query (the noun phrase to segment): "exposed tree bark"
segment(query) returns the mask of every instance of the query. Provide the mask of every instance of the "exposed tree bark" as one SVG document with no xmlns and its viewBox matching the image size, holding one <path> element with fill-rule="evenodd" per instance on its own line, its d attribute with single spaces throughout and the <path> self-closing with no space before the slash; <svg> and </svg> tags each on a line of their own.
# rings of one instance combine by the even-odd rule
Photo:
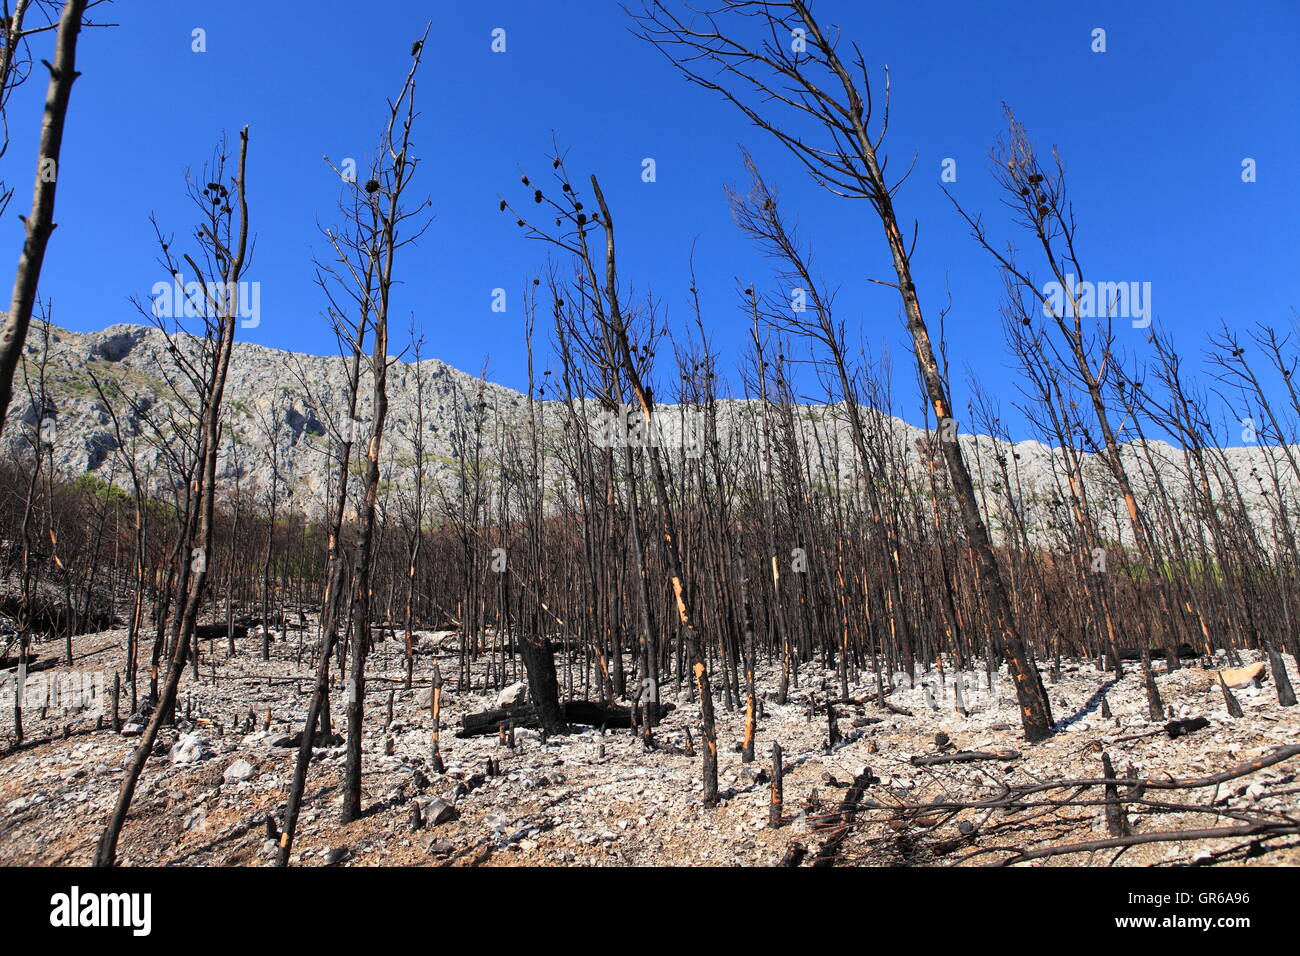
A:
<svg viewBox="0 0 1300 956">
<path fill-rule="evenodd" d="M 79 75 L 75 67 L 77 41 L 88 0 L 67 0 L 60 18 L 42 125 L 32 207 L 25 220 L 25 239 L 18 263 L 9 310 L 0 331 L 0 426 L 2 430 L 12 397 L 14 376 L 26 341 L 47 245 L 55 224 L 53 218 L 65 123 L 73 83 Z"/>
<path fill-rule="evenodd" d="M 178 584 L 177 605 L 181 612 L 173 625 L 171 658 L 167 675 L 154 712 L 140 740 L 122 784 L 119 796 L 93 858 L 95 867 L 115 865 L 117 845 L 137 783 L 164 721 L 170 719 L 206 588 L 213 538 L 213 520 L 222 404 L 239 308 L 239 282 L 243 274 L 249 235 L 245 171 L 249 128 L 240 131 L 240 146 L 234 183 L 238 207 L 237 233 L 230 235 L 230 212 L 211 212 L 206 234 L 216 261 L 226 266 L 220 277 L 220 293 L 213 293 L 205 279 L 206 305 L 216 311 L 217 321 L 208 323 L 208 339 L 214 350 L 207 377 L 200 388 L 200 439 L 198 465 L 192 479 L 189 510 L 184 520 L 189 545 L 179 557 L 183 564 Z M 219 191 L 225 155 L 218 160 L 214 178 Z M 202 277 L 200 270 L 188 259 L 195 274 Z M 233 238 L 233 247 L 226 245 Z"/>
</svg>

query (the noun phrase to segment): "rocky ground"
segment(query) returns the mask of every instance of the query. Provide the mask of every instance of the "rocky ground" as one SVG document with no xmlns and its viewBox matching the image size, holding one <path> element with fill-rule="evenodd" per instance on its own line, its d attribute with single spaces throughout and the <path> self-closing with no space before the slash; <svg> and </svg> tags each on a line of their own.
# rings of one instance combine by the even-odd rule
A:
<svg viewBox="0 0 1300 956">
<path fill-rule="evenodd" d="M 337 821 L 343 762 L 342 747 L 316 750 L 292 862 L 304 865 L 774 865 L 800 845 L 813 856 L 836 831 L 827 825 L 854 781 L 865 781 L 864 805 L 838 847 L 838 862 L 865 865 L 978 865 L 1004 859 L 1007 851 L 1101 839 L 1108 835 L 1101 807 L 1006 808 L 941 812 L 906 809 L 921 802 L 985 799 L 1006 785 L 1101 775 L 1099 741 L 1119 769 L 1158 779 L 1208 776 L 1299 740 L 1300 707 L 1280 708 L 1271 680 L 1234 691 L 1246 716 L 1231 718 L 1212 672 L 1192 666 L 1157 675 L 1160 694 L 1176 718 L 1205 716 L 1210 726 L 1173 739 L 1149 716 L 1140 670 L 1134 665 L 1118 683 L 1090 662 L 1065 662 L 1058 681 L 1045 674 L 1060 733 L 1041 745 L 1021 740 L 1011 685 L 1003 672 L 991 684 L 983 671 L 961 674 L 966 717 L 955 711 L 956 674 L 932 671 L 911 682 L 901 673 L 889 702 L 910 716 L 876 706 L 870 672 L 849 693 L 863 703 L 836 706 L 839 741 L 830 746 L 825 701 L 839 696 L 839 676 L 816 663 L 805 665 L 786 705 L 764 699 L 756 762 L 743 764 L 738 748 L 743 716 L 718 704 L 721 804 L 713 810 L 701 806 L 700 759 L 687 755 L 687 728 L 699 747 L 698 710 L 670 685 L 663 698 L 680 704 L 657 729 L 658 749 L 648 753 L 632 734 L 586 728 L 544 740 L 534 730 L 516 730 L 513 749 L 494 737 L 455 738 L 461 715 L 495 706 L 499 690 L 484 687 L 486 669 L 474 669 L 468 687 L 457 687 L 453 634 L 421 634 L 415 688 L 403 688 L 400 650 L 388 641 L 372 657 L 365 746 L 364 818 L 343 827 Z M 301 729 L 312 675 L 307 661 L 296 663 L 299 637 L 291 632 L 263 662 L 254 636 L 230 659 L 220 644 L 182 684 L 179 727 L 165 731 L 142 776 L 120 846 L 120 862 L 130 865 L 270 865 L 266 818 L 283 807 L 296 749 L 284 746 L 286 735 Z M 75 865 L 88 863 L 137 739 L 102 728 L 89 713 L 57 707 L 24 710 L 28 745 L 13 749 L 8 703 L 0 759 L 0 864 Z M 1161 791 L 1160 801 L 1212 803 L 1223 816 L 1136 809 L 1129 814 L 1133 833 L 1233 825 L 1232 814 L 1300 813 L 1299 756 L 1204 791 Z M 1049 858 L 1048 865 L 1294 864 L 1300 861 L 1300 837 L 1279 836 L 1158 843 Z M 74 671 L 108 689 L 121 666 L 124 631 L 117 629 L 76 638 Z M 446 774 L 430 771 L 430 716 L 418 697 L 435 659 L 445 675 L 443 750 Z M 775 740 L 785 752 L 785 822 L 777 830 L 768 826 L 770 749 Z M 918 767 L 911 759 L 958 750 L 1017 751 L 1018 757 Z M 760 673 L 760 687 L 775 687 L 774 674 Z M 1103 689 L 1112 717 L 1100 716 Z M 499 776 L 487 772 L 490 757 L 499 763 Z"/>
</svg>

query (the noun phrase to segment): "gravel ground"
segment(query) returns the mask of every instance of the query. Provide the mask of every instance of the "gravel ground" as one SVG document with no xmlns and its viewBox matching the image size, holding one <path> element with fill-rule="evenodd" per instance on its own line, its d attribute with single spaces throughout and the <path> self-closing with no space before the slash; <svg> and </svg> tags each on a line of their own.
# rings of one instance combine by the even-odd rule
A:
<svg viewBox="0 0 1300 956">
<path fill-rule="evenodd" d="M 688 726 L 698 747 L 698 709 L 669 684 L 663 698 L 679 705 L 657 729 L 658 749 L 649 752 L 629 733 L 584 728 L 545 740 L 533 730 L 516 730 L 514 749 L 493 737 L 455 738 L 461 715 L 494 707 L 498 690 L 485 688 L 486 665 L 473 669 L 469 688 L 457 687 L 451 634 L 423 633 L 413 690 L 403 688 L 400 652 L 390 641 L 375 652 L 368 691 L 363 818 L 343 827 L 337 821 L 343 766 L 342 748 L 319 748 L 313 762 L 292 862 L 306 865 L 774 865 L 798 844 L 815 854 L 835 832 L 827 823 L 855 780 L 867 781 L 863 809 L 843 835 L 836 861 L 856 865 L 979 865 L 1004 859 L 1008 851 L 1106 838 L 1101 807 L 936 811 L 906 807 L 924 802 L 987 799 L 1005 785 L 1101 775 L 1100 749 L 1109 753 L 1122 776 L 1131 764 L 1146 778 L 1207 776 L 1300 740 L 1300 707 L 1280 708 L 1272 681 L 1235 690 L 1246 716 L 1230 718 L 1212 672 L 1192 666 L 1156 675 L 1163 700 L 1177 718 L 1204 716 L 1209 726 L 1173 740 L 1148 718 L 1145 691 L 1136 665 L 1118 683 L 1090 662 L 1065 662 L 1058 682 L 1044 674 L 1060 730 L 1043 745 L 1021 741 L 1011 685 L 1003 672 L 990 684 L 983 670 L 961 674 L 966 717 L 955 710 L 956 674 L 935 670 L 911 680 L 900 674 L 890 701 L 910 717 L 876 706 L 874 677 L 866 671 L 836 711 L 840 741 L 829 747 L 825 701 L 839 696 L 839 677 L 816 662 L 805 664 L 785 706 L 764 699 L 756 763 L 742 764 L 739 746 L 744 717 L 718 703 L 720 806 L 701 806 L 700 760 L 686 754 Z M 120 863 L 139 865 L 269 865 L 266 817 L 283 808 L 296 750 L 278 743 L 302 727 L 312 669 L 296 662 L 299 637 L 274 642 L 271 662 L 260 660 L 260 638 L 250 637 L 230 659 L 220 644 L 182 684 L 179 726 L 165 730 L 141 778 L 119 849 Z M 89 862 L 136 740 L 97 726 L 87 712 L 58 708 L 24 710 L 28 744 L 14 750 L 8 704 L 0 760 L 0 865 L 83 865 Z M 1300 837 L 1279 836 L 1158 843 L 1050 858 L 1047 865 L 1295 864 L 1300 861 Z M 1160 791 L 1159 800 L 1213 802 L 1222 813 L 1300 812 L 1300 756 L 1205 791 Z M 125 632 L 120 629 L 77 637 L 75 666 L 29 675 L 32 682 L 57 674 L 101 675 L 106 687 L 121 664 Z M 415 700 L 435 658 L 447 678 L 443 711 L 445 775 L 429 770 L 430 718 Z M 1146 808 L 1129 813 L 1133 833 L 1232 825 L 1235 820 Z M 775 740 L 785 752 L 785 823 L 768 827 L 770 748 Z M 911 759 L 956 750 L 1017 751 L 1011 759 L 917 767 Z M 775 673 L 759 671 L 759 687 L 775 687 Z M 500 775 L 487 775 L 489 757 L 499 762 Z M 44 645 L 39 652 L 55 656 L 62 645 Z M 1103 689 L 1112 717 L 1099 713 Z M 385 728 L 390 691 L 394 718 Z M 426 820 L 413 828 L 414 806 Z"/>
</svg>

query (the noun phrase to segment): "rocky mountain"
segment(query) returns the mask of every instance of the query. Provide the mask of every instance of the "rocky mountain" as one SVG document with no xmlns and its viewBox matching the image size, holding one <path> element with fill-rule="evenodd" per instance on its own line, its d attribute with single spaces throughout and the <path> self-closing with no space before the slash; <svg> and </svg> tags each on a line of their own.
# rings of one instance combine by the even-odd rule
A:
<svg viewBox="0 0 1300 956">
<path fill-rule="evenodd" d="M 202 360 L 197 341 L 182 336 L 172 340 L 156 328 L 122 324 L 86 334 L 50 327 L 44 408 L 35 396 L 43 335 L 34 327 L 25 350 L 27 386 L 20 375 L 3 442 L 9 455 L 30 454 L 30 440 L 39 431 L 52 441 L 55 465 L 67 474 L 93 473 L 105 480 L 126 483 L 124 455 L 133 455 L 141 471 L 161 488 L 174 479 L 167 456 L 179 443 L 174 418 L 185 422 L 184 402 L 192 395 L 181 369 Z M 221 480 L 255 491 L 268 487 L 273 467 L 280 474 L 280 491 L 297 507 L 313 512 L 323 507 L 337 437 L 346 427 L 346 366 L 339 356 L 312 356 L 235 341 L 229 373 Z M 390 491 L 407 488 L 414 472 L 416 439 L 422 433 L 429 486 L 454 484 L 478 441 L 493 473 L 499 449 L 509 458 L 526 447 L 528 403 L 522 394 L 464 373 L 434 358 L 416 364 L 394 360 L 389 373 L 390 409 L 384 447 L 384 478 Z M 1047 536 L 1055 522 L 1067 520 L 1063 452 L 1033 440 L 1007 443 L 986 436 L 959 434 L 978 485 L 987 492 L 990 523 L 996 533 L 1006 526 L 999 496 L 1002 457 L 1029 522 Z M 1226 448 L 1224 455 L 1256 524 L 1272 535 L 1271 473 L 1279 472 L 1283 497 L 1297 502 L 1297 481 L 1281 461 L 1281 448 Z M 813 461 L 822 461 L 816 440 L 835 448 L 824 460 L 840 481 L 852 482 L 854 458 L 847 428 L 836 406 L 800 405 L 795 416 Z M 1141 493 L 1158 481 L 1186 498 L 1186 468 L 1182 452 L 1160 441 L 1125 444 L 1123 453 Z M 718 403 L 718 434 L 729 455 L 753 454 L 761 435 L 756 402 L 731 400 Z M 696 409 L 662 405 L 655 441 L 678 456 L 698 454 L 705 434 Z M 882 414 L 875 422 L 893 452 L 923 475 L 927 432 Z M 1085 465 L 1089 495 L 1112 515 L 1109 532 L 1122 540 L 1127 532 L 1121 504 L 1102 462 L 1091 456 Z M 560 474 L 558 453 L 570 414 L 562 404 L 548 401 L 537 404 L 550 475 Z M 624 440 L 593 405 L 584 410 L 594 440 Z M 359 422 L 368 422 L 368 382 L 363 381 Z"/>
<path fill-rule="evenodd" d="M 107 480 L 128 481 L 120 457 L 130 451 L 144 473 L 163 486 L 171 479 L 166 446 L 176 433 L 170 415 L 185 419 L 184 409 L 194 393 L 183 373 L 183 362 L 202 362 L 197 341 L 182 336 L 172 340 L 156 327 L 120 324 L 90 334 L 51 328 L 45 376 L 48 405 L 42 410 L 34 396 L 42 339 L 36 328 L 29 337 L 25 355 L 31 394 L 19 383 L 3 440 L 9 454 L 29 453 L 30 435 L 43 421 L 45 434 L 54 436 L 54 461 L 66 474 L 94 473 Z M 281 492 L 306 509 L 321 505 L 337 436 L 346 430 L 347 368 L 339 356 L 319 356 L 283 351 L 237 341 L 233 347 L 225 398 L 225 442 L 218 477 L 256 491 L 268 487 L 273 466 L 280 473 Z M 442 476 L 454 467 L 459 449 L 472 440 L 473 422 L 515 420 L 524 400 L 517 392 L 474 378 L 432 358 L 418 364 L 395 362 L 389 374 L 390 411 L 385 446 L 386 470 L 397 483 L 412 465 L 417 405 L 422 408 L 426 466 L 432 476 Z M 368 422 L 368 376 L 364 376 L 358 421 Z M 494 437 L 485 429 L 485 445 Z"/>
</svg>

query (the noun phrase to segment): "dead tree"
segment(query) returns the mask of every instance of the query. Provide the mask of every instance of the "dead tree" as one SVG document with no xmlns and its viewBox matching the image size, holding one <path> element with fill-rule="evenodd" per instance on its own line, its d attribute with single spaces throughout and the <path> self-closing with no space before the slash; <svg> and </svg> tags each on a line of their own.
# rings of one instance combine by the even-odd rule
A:
<svg viewBox="0 0 1300 956">
<path fill-rule="evenodd" d="M 55 226 L 53 217 L 64 128 L 72 86 L 78 75 L 75 65 L 77 42 L 88 0 L 67 0 L 59 20 L 53 64 L 49 64 L 50 77 L 41 130 L 32 209 L 25 219 L 25 239 L 18 263 L 9 310 L 0 331 L 0 430 L 3 426 L 12 396 L 14 376 L 23 351 L 36 297 L 40 274 L 48 241 Z M 10 31 L 6 37 L 5 56 L 0 65 L 6 72 L 0 76 L 0 84 L 9 81 L 15 35 Z M 6 93 L 0 88 L 0 99 Z"/>
<path fill-rule="evenodd" d="M 591 328 L 570 326 L 570 336 L 580 342 L 610 373 L 620 375 L 630 391 L 646 435 L 651 435 L 658 426 L 653 395 L 645 381 L 650 356 L 643 350 L 633 351 L 621 293 L 616 254 L 615 230 L 611 213 L 595 174 L 589 179 L 598 212 L 586 213 L 558 154 L 551 160 L 560 188 L 559 198 L 549 198 L 524 175 L 523 184 L 532 190 L 534 204 L 547 204 L 564 231 L 557 234 L 531 225 L 520 212 L 516 222 L 530 235 L 559 247 L 575 257 L 579 294 L 590 313 Z M 684 639 L 684 650 L 699 699 L 701 715 L 703 798 L 706 807 L 717 804 L 717 747 L 712 690 L 701 639 L 693 584 L 685 574 L 677 523 L 668 484 L 663 452 L 657 441 L 650 440 L 646 448 L 654 490 L 658 499 L 663 553 L 675 611 Z M 604 239 L 603 255 L 592 253 L 589 235 L 598 228 Z M 499 205 L 502 211 L 514 209 L 506 200 Z M 557 311 L 565 306 L 557 299 Z"/>
<path fill-rule="evenodd" d="M 887 83 L 879 131 L 872 134 L 872 97 L 865 62 L 855 47 L 853 61 L 845 62 L 804 1 L 752 3 L 745 0 L 723 0 L 701 29 L 675 16 L 661 0 L 647 0 L 636 19 L 641 37 L 655 45 L 689 81 L 719 93 L 759 127 L 772 135 L 802 163 L 814 180 L 833 194 L 867 200 L 883 228 L 897 281 L 890 284 L 901 296 L 920 377 L 942 433 L 940 445 L 992 625 L 1012 671 L 1027 740 L 1043 740 L 1052 733 L 1052 718 L 1035 669 L 1020 634 L 962 450 L 956 438 L 956 423 L 911 271 L 911 252 L 899 226 L 892 199 L 899 184 L 888 185 L 878 153 L 888 129 L 889 92 Z M 811 137 L 779 124 L 766 111 L 785 107 L 812 125 Z M 759 45 L 749 47 L 741 38 L 746 24 L 753 24 Z M 733 28 L 724 31 L 718 20 L 730 16 Z"/>
<path fill-rule="evenodd" d="M 363 256 L 358 286 L 354 293 L 360 315 L 354 325 L 331 305 L 329 314 L 341 346 L 348 344 L 351 353 L 341 357 L 347 379 L 347 405 L 342 426 L 336 430 L 337 458 L 332 501 L 330 505 L 324 589 L 319 626 L 315 681 L 300 742 L 280 835 L 277 861 L 280 867 L 288 864 L 316 733 L 332 734 L 332 722 L 329 716 L 329 681 L 331 657 L 339 629 L 338 622 L 344 592 L 345 553 L 342 541 L 344 520 L 347 508 L 348 490 L 360 380 L 360 369 L 370 317 L 375 260 Z M 345 263 L 339 239 L 331 232 L 329 237 Z M 328 295 L 330 284 L 322 275 L 319 282 Z M 346 288 L 350 283 L 336 274 Z M 354 249 L 362 247 L 359 236 Z M 360 201 L 353 198 L 353 209 Z"/>
<path fill-rule="evenodd" d="M 549 611 L 539 592 L 531 596 L 527 613 L 521 613 L 519 633 L 511 634 L 524 662 L 532 699 L 544 733 L 551 734 L 563 732 L 567 727 L 565 713 L 560 704 L 558 682 L 553 649 L 546 632 L 549 621 L 541 615 Z M 533 354 L 532 332 L 535 315 L 535 295 L 531 289 L 525 297 L 526 325 L 525 333 L 528 377 L 528 458 L 523 469 L 525 480 L 520 483 L 525 511 L 526 560 L 537 589 L 543 586 L 544 533 L 543 466 L 540 450 L 540 428 Z M 504 573 L 500 576 L 502 588 L 507 585 L 508 579 Z"/>
<path fill-rule="evenodd" d="M 114 866 L 118 842 L 138 780 L 164 721 L 170 719 L 207 585 L 209 559 L 212 554 L 216 472 L 220 440 L 222 405 L 235 329 L 240 312 L 240 283 L 245 271 L 249 237 L 245 171 L 249 128 L 241 129 L 237 169 L 232 183 L 234 196 L 224 183 L 227 158 L 224 149 L 219 150 L 206 186 L 201 190 L 192 185 L 191 196 L 202 211 L 203 220 L 198 232 L 203 267 L 187 254 L 184 260 L 200 284 L 200 306 L 206 323 L 203 345 L 208 360 L 194 368 L 199 416 L 199 452 L 184 516 L 185 546 L 180 552 L 176 580 L 177 615 L 172 628 L 172 650 L 165 683 L 124 778 L 118 799 L 94 855 L 94 866 Z M 181 268 L 164 245 L 163 257 L 173 275 L 182 275 Z"/>
<path fill-rule="evenodd" d="M 273 402 L 268 414 L 260 421 L 260 428 L 266 444 L 266 465 L 269 471 L 269 484 L 266 489 L 268 506 L 266 547 L 262 570 L 261 605 L 261 656 L 264 661 L 270 660 L 271 626 L 270 597 L 273 561 L 275 554 L 275 531 L 281 479 L 281 466 L 279 440 L 286 409 Z"/>
<path fill-rule="evenodd" d="M 131 481 L 133 530 L 132 599 L 128 628 L 125 664 L 126 679 L 129 686 L 131 710 L 133 714 L 138 706 L 137 677 L 139 638 L 142 629 L 148 565 L 147 539 L 149 510 L 147 506 L 148 487 L 138 457 L 137 431 L 131 435 L 128 443 L 116 405 L 122 401 L 134 412 L 139 399 L 126 395 L 120 386 L 105 386 L 88 366 L 87 371 L 102 405 L 108 413 L 113 426 L 116 449 L 123 462 Z"/>
<path fill-rule="evenodd" d="M 411 130 L 416 115 L 414 106 L 415 80 L 423 47 L 422 41 L 414 47 L 413 61 L 399 96 L 390 103 L 388 125 L 369 179 L 356 187 L 366 192 L 362 213 L 370 241 L 366 251 L 376 259 L 375 294 L 369 305 L 373 335 L 370 368 L 372 387 L 369 430 L 353 579 L 351 643 L 346 707 L 347 731 L 341 820 L 346 824 L 361 816 L 361 772 L 366 659 L 371 645 L 372 574 L 373 552 L 377 526 L 376 507 L 380 477 L 380 456 L 388 405 L 387 373 L 391 360 L 388 354 L 388 322 L 395 257 L 398 249 L 416 240 L 424 228 L 420 225 L 411 236 L 401 236 L 402 225 L 423 212 L 429 201 L 422 201 L 413 209 L 404 208 L 401 202 L 419 163 L 410 152 Z"/>
<path fill-rule="evenodd" d="M 426 423 L 424 410 L 427 374 L 421 361 L 423 340 L 414 326 L 411 331 L 414 376 L 416 385 L 415 418 L 410 430 L 403 436 L 409 444 L 413 458 L 413 484 L 409 494 L 402 497 L 399 519 L 406 530 L 406 568 L 404 614 L 404 642 L 406 685 L 409 690 L 412 682 L 414 667 L 414 649 L 413 626 L 415 617 L 416 583 L 425 536 L 424 522 L 426 507 Z"/>
<path fill-rule="evenodd" d="M 37 542 L 34 536 L 41 475 L 47 454 L 44 446 L 54 441 L 54 435 L 48 426 L 53 420 L 46 417 L 50 403 L 46 388 L 46 376 L 49 354 L 49 324 L 43 322 L 40 357 L 34 362 L 35 382 L 27 363 L 23 365 L 24 381 L 31 407 L 37 410 L 36 421 L 26 428 L 26 438 L 32 453 L 31 468 L 23 501 L 21 529 L 21 613 L 19 617 L 16 656 L 18 662 L 13 713 L 15 741 L 20 744 L 24 739 L 23 711 L 27 668 L 33 631 L 34 595 L 39 569 L 34 553 Z M 53 509 L 47 498 L 45 512 Z"/>
<path fill-rule="evenodd" d="M 1101 441 L 1097 442 L 1087 435 L 1081 416 L 1076 422 L 1076 429 L 1092 447 L 1101 446 L 1101 459 L 1123 497 L 1134 545 L 1156 588 L 1160 613 L 1155 623 L 1161 628 L 1171 667 L 1177 665 L 1179 610 L 1172 600 L 1149 522 L 1138 499 L 1120 448 L 1121 427 L 1114 425 L 1114 394 L 1122 389 L 1124 379 L 1115 350 L 1114 320 L 1118 311 L 1127 315 L 1128 298 L 1096 301 L 1084 293 L 1084 271 L 1076 241 L 1076 222 L 1067 196 L 1063 160 L 1054 153 L 1055 169 L 1044 167 L 1027 133 L 1007 108 L 1008 137 L 993 150 L 995 180 L 1005 195 L 1004 203 L 1018 214 L 1018 221 L 1031 235 L 1062 295 L 1055 302 L 1015 260 L 1013 252 L 1000 252 L 988 238 L 983 224 L 953 200 L 977 242 L 996 259 L 1007 280 L 1008 294 L 1016 300 L 1028 299 L 1033 307 L 1016 302 L 1022 322 L 1032 323 L 1041 306 L 1049 332 L 1039 336 L 1045 360 L 1057 375 L 1066 396 L 1082 389 Z"/>
</svg>

